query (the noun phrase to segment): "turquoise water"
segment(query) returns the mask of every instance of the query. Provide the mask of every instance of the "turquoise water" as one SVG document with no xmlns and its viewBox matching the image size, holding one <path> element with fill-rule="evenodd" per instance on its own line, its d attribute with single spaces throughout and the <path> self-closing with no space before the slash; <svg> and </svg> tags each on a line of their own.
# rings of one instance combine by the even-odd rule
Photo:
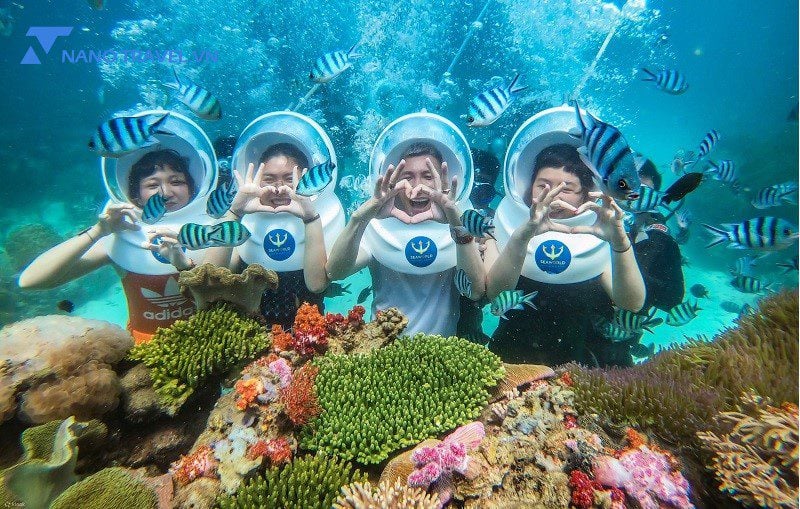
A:
<svg viewBox="0 0 800 509">
<path fill-rule="evenodd" d="M 768 185 L 798 179 L 798 123 L 786 118 L 798 101 L 798 4 L 735 1 L 630 3 L 622 15 L 617 6 L 589 0 L 532 2 L 491 0 L 482 21 L 476 23 L 483 1 L 402 1 L 391 7 L 377 1 L 285 2 L 235 0 L 224 6 L 195 1 L 109 1 L 103 10 L 93 10 L 86 2 L 0 2 L 13 25 L 2 41 L 2 84 L 5 120 L 0 127 L 0 152 L 4 181 L 0 189 L 0 238 L 7 252 L 9 234 L 28 224 L 41 222 L 65 238 L 91 224 L 105 198 L 97 158 L 85 145 L 98 122 L 119 111 L 174 105 L 162 83 L 172 81 L 168 62 L 67 63 L 61 59 L 64 48 L 182 50 L 189 60 L 178 65 L 181 74 L 202 83 L 222 100 L 224 117 L 218 122 L 197 121 L 211 138 L 238 134 L 255 117 L 293 104 L 311 88 L 307 73 L 317 56 L 363 41 L 355 67 L 322 88 L 299 109 L 325 127 L 338 153 L 341 177 L 366 175 L 369 150 L 382 129 L 398 116 L 425 108 L 455 121 L 474 148 L 485 149 L 497 138 L 508 141 L 525 118 L 572 95 L 583 79 L 580 104 L 621 129 L 634 149 L 652 158 L 663 170 L 666 188 L 675 177 L 666 167 L 678 149 L 694 150 L 704 134 L 714 127 L 723 135 L 712 157 L 737 161 L 745 192 L 738 196 L 715 180 L 702 185 L 702 191 L 689 195 L 685 207 L 695 215 L 690 240 L 681 248 L 690 265 L 685 268 L 686 288 L 701 282 L 710 292 L 698 317 L 682 328 L 660 326 L 642 342 L 663 345 L 702 334 L 710 335 L 731 324 L 737 315 L 721 309 L 720 302 L 753 303 L 757 297 L 732 288 L 727 268 L 743 252 L 717 247 L 708 250 L 700 223 L 733 222 L 765 214 L 798 221 L 796 204 L 758 211 L 749 202 L 754 192 Z M 109 268 L 54 291 L 21 293 L 13 282 L 19 269 L 7 256 L 1 262 L 0 319 L 3 323 L 56 311 L 56 303 L 65 298 L 76 303 L 75 314 L 125 324 L 127 317 L 120 284 Z M 520 71 L 529 89 L 491 127 L 469 129 L 462 117 L 472 96 Z M 671 96 L 640 80 L 639 67 L 680 69 L 691 85 L 686 94 Z M 777 265 L 797 253 L 797 243 L 760 261 L 756 274 L 777 286 L 797 287 L 797 271 L 784 275 Z M 57 40 L 48 55 L 27 32 L 29 26 L 73 26 L 71 35 Z M 349 308 L 370 279 L 364 272 L 349 277 L 350 294 L 327 300 L 327 309 L 336 312 Z M 346 186 L 337 189 L 346 209 L 352 211 L 367 195 Z M 447 81 L 442 77 L 468 33 L 472 34 Z M 40 58 L 42 65 L 19 64 L 30 46 Z M 614 34 L 590 75 L 586 73 L 611 30 Z M 489 334 L 497 324 L 488 313 L 483 326 Z M 201 62 L 191 61 L 191 53 L 216 56 Z"/>
</svg>

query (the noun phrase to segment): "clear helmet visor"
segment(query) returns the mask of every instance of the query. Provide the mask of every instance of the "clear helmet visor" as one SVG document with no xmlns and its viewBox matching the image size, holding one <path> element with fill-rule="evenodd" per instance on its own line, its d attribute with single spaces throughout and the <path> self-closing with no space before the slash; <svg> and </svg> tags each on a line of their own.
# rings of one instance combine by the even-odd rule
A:
<svg viewBox="0 0 800 509">
<path fill-rule="evenodd" d="M 246 175 L 247 167 L 251 163 L 257 168 L 262 155 L 268 148 L 281 143 L 287 143 L 292 145 L 303 153 L 308 161 L 309 168 L 330 161 L 337 163 L 336 155 L 331 141 L 320 125 L 310 118 L 297 113 L 286 111 L 268 113 L 257 118 L 246 127 L 240 136 L 234 151 L 231 162 L 231 168 L 239 172 L 242 177 Z M 320 191 L 319 195 L 334 194 L 335 185 L 331 184 Z M 338 166 L 333 169 L 332 182 L 337 182 Z"/>
<path fill-rule="evenodd" d="M 432 144 L 441 154 L 448 167 L 448 180 L 457 175 L 456 203 L 468 199 L 473 185 L 473 161 L 467 141 L 461 132 L 453 123 L 441 116 L 425 112 L 421 112 L 403 116 L 388 125 L 379 136 L 373 148 L 370 159 L 370 181 L 374 183 L 379 176 L 385 173 L 389 164 L 397 165 L 402 156 L 411 145 L 422 142 Z M 442 182 L 443 186 L 448 187 L 448 183 Z"/>
<path fill-rule="evenodd" d="M 112 202 L 137 204 L 132 200 L 130 176 L 133 166 L 147 154 L 161 150 L 173 150 L 188 161 L 188 171 L 194 183 L 194 188 L 188 205 L 198 202 L 204 203 L 209 193 L 215 188 L 217 179 L 217 162 L 213 146 L 205 132 L 193 121 L 179 113 L 169 111 L 169 116 L 158 130 L 168 134 L 153 134 L 154 143 L 136 150 L 119 158 L 101 157 L 101 168 L 105 186 Z M 137 113 L 134 117 L 156 114 L 163 114 L 164 110 L 151 110 Z"/>
</svg>

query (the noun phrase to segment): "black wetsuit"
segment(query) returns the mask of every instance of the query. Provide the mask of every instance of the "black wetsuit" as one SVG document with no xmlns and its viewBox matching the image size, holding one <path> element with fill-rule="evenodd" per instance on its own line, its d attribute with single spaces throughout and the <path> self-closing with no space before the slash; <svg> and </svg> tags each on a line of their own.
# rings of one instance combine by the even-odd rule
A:
<svg viewBox="0 0 800 509">
<path fill-rule="evenodd" d="M 654 213 L 642 213 L 638 215 L 629 235 L 633 243 L 634 252 L 645 283 L 646 293 L 645 304 L 641 310 L 646 313 L 653 306 L 666 311 L 679 304 L 683 301 L 685 286 L 681 263 L 682 258 L 679 247 L 675 239 L 669 233 L 664 216 Z"/>
<path fill-rule="evenodd" d="M 601 283 L 600 276 L 580 283 L 568 284 L 558 284 L 541 283 L 521 276 L 515 289 L 526 292 L 539 291 L 533 302 L 538 309 L 534 310 L 527 306 L 522 310 L 510 310 L 501 321 L 488 347 L 506 362 L 543 364 L 553 366 L 571 361 L 576 361 L 589 366 L 627 366 L 633 364 L 627 347 L 621 348 L 596 332 L 593 323 L 599 318 L 612 319 L 612 303 Z"/>
<path fill-rule="evenodd" d="M 260 308 L 262 316 L 266 319 L 268 325 L 279 324 L 285 329 L 292 327 L 298 306 L 305 302 L 317 305 L 321 313 L 324 313 L 323 294 L 312 293 L 305 285 L 303 269 L 285 272 L 278 272 L 279 282 L 278 290 L 273 291 L 267 288 L 262 295 Z"/>
</svg>

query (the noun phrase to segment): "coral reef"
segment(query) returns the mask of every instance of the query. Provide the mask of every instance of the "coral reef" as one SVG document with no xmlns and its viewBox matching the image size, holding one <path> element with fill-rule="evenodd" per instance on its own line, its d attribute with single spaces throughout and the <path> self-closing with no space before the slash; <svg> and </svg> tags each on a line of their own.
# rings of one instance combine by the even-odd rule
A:
<svg viewBox="0 0 800 509">
<path fill-rule="evenodd" d="M 393 485 L 382 481 L 376 488 L 369 483 L 356 482 L 341 488 L 341 494 L 334 503 L 333 509 L 440 509 L 440 500 L 436 494 L 427 494 L 423 489 L 410 487 L 397 480 Z"/>
<path fill-rule="evenodd" d="M 798 298 L 797 293 L 783 292 L 762 299 L 757 312 L 740 319 L 736 328 L 725 331 L 710 342 L 692 340 L 687 345 L 660 352 L 648 362 L 631 368 L 606 370 L 588 369 L 572 364 L 566 366 L 575 380 L 576 404 L 581 413 L 597 414 L 604 424 L 621 429 L 627 426 L 640 428 L 674 444 L 699 444 L 694 432 L 715 429 L 714 418 L 717 413 L 733 410 L 739 394 L 748 389 L 775 401 L 797 401 L 798 397 Z"/>
<path fill-rule="evenodd" d="M 38 256 L 52 247 L 62 242 L 62 238 L 54 228 L 46 224 L 38 223 L 19 226 L 10 231 L 7 236 L 4 245 L 5 252 L 10 260 L 15 271 L 20 271 L 26 267 Z"/>
<path fill-rule="evenodd" d="M 217 462 L 214 458 L 213 452 L 209 446 L 201 446 L 189 455 L 183 456 L 171 465 L 170 472 L 175 480 L 182 485 L 185 485 L 199 477 L 216 477 Z"/>
<path fill-rule="evenodd" d="M 26 422 L 42 423 L 74 415 L 80 419 L 87 420 L 117 408 L 121 388 L 112 366 L 121 360 L 133 345 L 130 333 L 108 322 L 68 316 L 48 315 L 25 320 L 7 326 L 0 330 L 0 389 L 0 422 L 11 418 L 17 407 L 16 400 L 20 400 L 19 417 Z"/>
<path fill-rule="evenodd" d="M 296 425 L 301 426 L 306 424 L 320 413 L 322 409 L 315 391 L 315 387 L 314 383 L 319 371 L 318 367 L 310 364 L 309 363 L 295 372 L 291 383 L 285 388 L 281 390 L 281 401 L 284 405 L 286 413 L 291 421 Z"/>
<path fill-rule="evenodd" d="M 292 331 L 293 338 L 291 344 L 291 349 L 297 352 L 302 356 L 308 356 L 324 352 L 327 348 L 327 342 L 328 332 L 325 317 L 321 315 L 316 305 L 312 305 L 304 302 L 298 309 L 296 314 Z"/>
<path fill-rule="evenodd" d="M 355 306 L 349 313 L 347 318 L 342 317 L 347 326 L 332 328 L 329 324 L 329 352 L 334 354 L 355 353 L 367 353 L 387 345 L 396 339 L 407 326 L 408 320 L 397 308 L 391 308 L 377 312 L 374 321 L 366 324 L 359 324 L 359 320 L 363 320 L 362 306 Z"/>
<path fill-rule="evenodd" d="M 772 407 L 766 400 L 751 393 L 747 393 L 742 396 L 741 410 L 720 413 L 716 419 L 719 428 L 723 430 L 719 436 L 713 432 L 697 432 L 704 447 L 712 453 L 710 467 L 720 484 L 719 489 L 747 507 L 798 508 L 798 410 L 795 404 L 785 404 L 780 407 Z"/>
<path fill-rule="evenodd" d="M 386 459 L 391 452 L 416 443 L 430 436 L 456 427 L 477 417 L 489 398 L 488 390 L 504 375 L 500 359 L 483 347 L 455 337 L 447 338 L 419 334 L 412 338 L 404 338 L 366 355 L 328 355 L 313 361 L 320 368 L 316 380 L 317 395 L 323 412 L 302 431 L 301 444 L 304 448 L 323 451 L 364 464 L 377 463 Z"/>
<path fill-rule="evenodd" d="M 126 420 L 133 423 L 139 423 L 148 421 L 163 413 L 163 409 L 159 403 L 159 399 L 154 389 L 149 369 L 145 364 L 139 363 L 130 368 L 121 378 L 122 396 L 122 405 Z"/>
<path fill-rule="evenodd" d="M 147 483 L 134 477 L 125 469 L 117 467 L 104 469 L 70 486 L 53 501 L 49 509 L 72 509 L 78 507 L 89 509 L 115 508 L 136 509 L 157 509 L 157 499 L 156 494 Z"/>
<path fill-rule="evenodd" d="M 213 308 L 198 312 L 187 320 L 178 321 L 168 328 L 160 328 L 151 341 L 136 346 L 129 354 L 132 359 L 142 361 L 149 369 L 156 393 L 167 412 L 173 415 L 193 392 L 212 372 L 222 372 L 268 348 L 269 342 L 261 327 L 255 320 L 241 316 L 227 304 L 220 304 Z"/>
<path fill-rule="evenodd" d="M 253 314 L 258 312 L 262 294 L 267 288 L 274 290 L 278 288 L 278 277 L 276 273 L 257 264 L 251 264 L 240 274 L 234 274 L 227 268 L 205 263 L 190 270 L 181 272 L 178 281 L 181 292 L 194 300 L 197 310 L 209 309 L 213 303 L 221 301 L 227 302 L 244 313 Z"/>
<path fill-rule="evenodd" d="M 331 507 L 339 492 L 340 488 L 353 482 L 366 481 L 366 476 L 347 462 L 321 454 L 310 457 L 297 458 L 283 468 L 271 468 L 263 475 L 246 481 L 235 495 L 221 497 L 218 503 L 221 509 L 239 508 L 244 509 L 327 509 Z"/>
</svg>

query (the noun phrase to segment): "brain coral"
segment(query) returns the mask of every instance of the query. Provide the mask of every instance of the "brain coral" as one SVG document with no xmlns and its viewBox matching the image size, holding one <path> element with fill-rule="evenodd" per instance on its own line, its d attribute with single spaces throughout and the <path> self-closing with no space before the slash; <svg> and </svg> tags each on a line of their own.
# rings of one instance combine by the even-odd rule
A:
<svg viewBox="0 0 800 509">
<path fill-rule="evenodd" d="M 301 447 L 322 450 L 346 459 L 353 459 L 363 464 L 381 463 L 392 452 L 411 445 L 475 419 L 489 400 L 488 389 L 496 385 L 504 373 L 500 358 L 483 347 L 455 337 L 428 336 L 419 334 L 411 338 L 404 338 L 366 355 L 329 355 L 313 361 L 320 368 L 316 380 L 317 393 L 323 413 L 302 430 Z"/>
</svg>

